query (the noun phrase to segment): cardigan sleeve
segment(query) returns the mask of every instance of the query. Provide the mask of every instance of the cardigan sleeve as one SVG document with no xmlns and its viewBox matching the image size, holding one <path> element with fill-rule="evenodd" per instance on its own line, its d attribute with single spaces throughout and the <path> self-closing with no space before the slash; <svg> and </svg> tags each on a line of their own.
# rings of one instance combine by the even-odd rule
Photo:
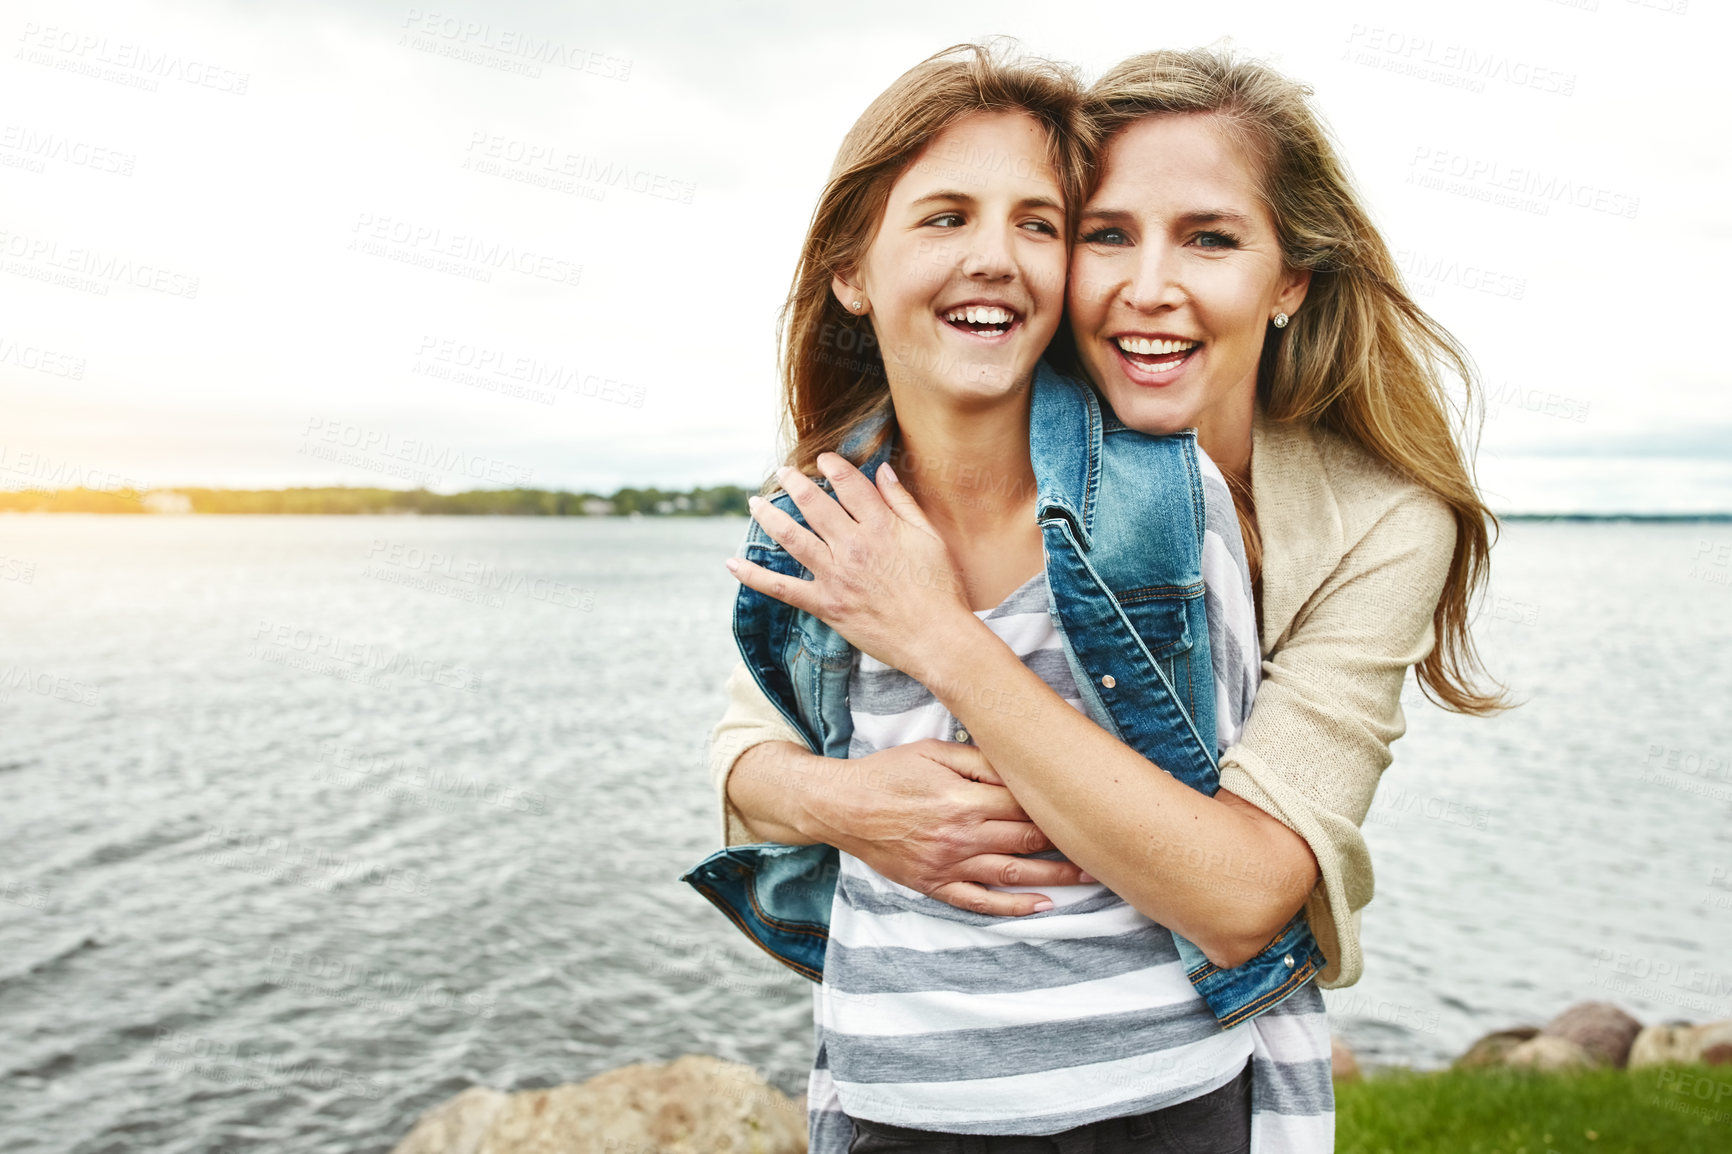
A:
<svg viewBox="0 0 1732 1154">
<path fill-rule="evenodd" d="M 1433 619 L 1453 554 L 1456 526 L 1447 506 L 1430 493 L 1411 487 L 1380 514 L 1350 546 L 1264 657 L 1262 685 L 1241 740 L 1221 756 L 1221 786 L 1248 800 L 1305 838 L 1320 866 L 1320 880 L 1304 906 L 1328 963 L 1317 980 L 1325 989 L 1350 985 L 1360 978 L 1363 962 L 1359 938 L 1359 915 L 1373 895 L 1373 876 L 1367 847 L 1360 830 L 1382 773 L 1392 760 L 1390 745 L 1406 731 L 1400 698 L 1407 669 L 1428 656 L 1434 645 Z"/>
<path fill-rule="evenodd" d="M 805 749 L 805 739 L 791 727 L 757 684 L 743 661 L 737 663 L 726 682 L 727 706 L 725 714 L 712 731 L 708 746 L 708 766 L 720 803 L 722 844 L 724 848 L 763 841 L 753 833 L 727 795 L 728 777 L 740 756 L 756 745 L 772 741 L 789 741 Z"/>
</svg>

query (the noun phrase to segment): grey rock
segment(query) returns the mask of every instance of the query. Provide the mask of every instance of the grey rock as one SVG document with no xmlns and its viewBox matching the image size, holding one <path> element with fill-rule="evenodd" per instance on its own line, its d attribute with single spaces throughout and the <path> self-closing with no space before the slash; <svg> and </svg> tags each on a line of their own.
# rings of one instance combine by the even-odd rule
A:
<svg viewBox="0 0 1732 1154">
<path fill-rule="evenodd" d="M 1575 1069 L 1586 1069 L 1600 1064 L 1595 1057 L 1580 1044 L 1570 1039 L 1542 1033 L 1514 1047 L 1504 1056 L 1504 1065 L 1511 1068 L 1552 1072 Z"/>
<path fill-rule="evenodd" d="M 1519 1045 L 1535 1037 L 1539 1032 L 1538 1027 L 1519 1027 L 1488 1034 L 1480 1038 L 1460 1057 L 1453 1063 L 1454 1068 L 1464 1069 L 1501 1066 L 1509 1052 Z"/>
<path fill-rule="evenodd" d="M 1641 1023 L 1619 1007 L 1605 1002 L 1585 1002 L 1569 1007 L 1541 1029 L 1541 1035 L 1562 1038 L 1577 1043 L 1599 1063 L 1618 1068 L 1625 1067 L 1634 1040 L 1642 1029 Z"/>
<path fill-rule="evenodd" d="M 1701 1025 L 1673 1023 L 1648 1027 L 1640 1032 L 1631 1047 L 1628 1062 L 1630 1068 L 1677 1064 L 1726 1064 L 1732 1061 L 1732 1019 Z"/>
</svg>

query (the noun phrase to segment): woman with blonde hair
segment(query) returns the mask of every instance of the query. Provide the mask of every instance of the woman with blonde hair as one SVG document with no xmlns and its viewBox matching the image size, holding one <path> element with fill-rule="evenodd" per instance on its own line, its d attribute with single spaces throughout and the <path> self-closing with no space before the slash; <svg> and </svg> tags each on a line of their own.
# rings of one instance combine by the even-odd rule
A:
<svg viewBox="0 0 1732 1154">
<path fill-rule="evenodd" d="M 1111 1034 L 1070 1045 L 1081 1006 L 1101 1024 L 1142 991 L 1080 974 L 1042 1047 L 1023 1007 L 998 1007 L 1025 1029 L 977 1030 L 962 1041 L 1000 1057 L 980 1084 L 1039 1096 L 1044 1080 L 1146 1077 L 1171 1106 L 1114 1132 L 1115 1149 L 1328 1150 L 1333 1143 L 1327 1033 L 1316 988 L 1359 978 L 1358 914 L 1371 896 L 1371 867 L 1358 829 L 1403 723 L 1398 696 L 1408 667 L 1445 707 L 1483 714 L 1501 703 L 1478 687 L 1467 605 L 1486 575 L 1489 521 L 1450 418 L 1445 373 L 1472 384 L 1460 347 L 1411 301 L 1300 87 L 1264 66 L 1206 51 L 1149 53 L 1117 65 L 1086 94 L 1081 137 L 1095 156 L 1069 267 L 1068 334 L 1054 358 L 1083 371 L 1108 406 L 1075 410 L 1092 428 L 1083 454 L 1042 454 L 1063 407 L 1042 405 L 1039 371 L 1029 416 L 1037 483 L 1016 514 L 1037 520 L 1074 695 L 980 614 L 976 570 L 929 460 L 911 487 L 879 467 L 874 485 L 838 455 L 810 456 L 838 498 L 785 471 L 789 502 L 756 505 L 756 519 L 796 566 L 765 550 L 731 566 L 746 587 L 820 620 L 885 671 L 902 671 L 927 692 L 953 740 L 873 750 L 885 773 L 839 777 L 834 748 L 801 729 L 749 655 L 711 749 L 729 847 L 763 835 L 790 846 L 839 845 L 891 885 L 1008 925 L 1053 921 L 1072 906 L 1021 889 L 1097 885 L 1167 932 L 1223 1038 L 1237 1034 L 1251 1056 L 1250 1103 L 1222 1094 L 1225 1046 L 1166 1062 L 1194 1041 L 1188 1016 L 1131 1018 L 1142 1048 L 1133 1055 Z M 1235 634 L 1230 607 L 1200 626 L 1176 609 L 1200 582 L 1114 583 L 1126 539 L 1139 531 L 1175 551 L 1173 484 L 1136 491 L 1140 475 L 1111 447 L 1124 425 L 1153 445 L 1194 442 L 1224 473 L 1257 579 L 1254 627 Z M 1055 1126 L 927 1125 L 943 1104 L 871 1061 L 856 1064 L 883 1099 L 911 1101 L 913 1125 L 862 1122 L 852 1149 L 1051 1149 Z M 1219 705 L 1207 772 L 1191 773 L 1173 741 L 1144 733 L 1156 682 L 1198 722 Z M 935 957 L 961 938 L 939 934 L 902 952 L 866 991 L 896 1017 L 908 992 L 934 989 Z M 893 1039 L 878 1050 L 916 1063 L 969 1028 L 923 1036 L 916 1021 L 856 1029 Z M 1261 657 L 1262 682 L 1241 732 L 1223 668 Z M 1053 952 L 1003 950 L 999 980 L 1022 991 Z M 1215 702 L 1172 657 L 1208 644 L 1216 677 Z M 1066 606 L 1067 573 L 1099 578 L 1106 595 Z M 1070 465 L 1085 502 L 1071 502 L 1051 475 Z M 813 920 L 771 918 L 774 928 L 816 936 Z M 814 634 L 783 629 L 777 642 L 796 654 Z M 772 868 L 738 909 L 777 890 Z M 929 1014 L 976 1020 L 936 995 Z M 873 466 L 872 453 L 835 437 L 829 444 Z M 1090 1045 L 1130 1065 L 1090 1067 Z M 1184 566 L 1143 557 L 1137 563 L 1182 578 Z M 1099 650 L 1097 633 L 1141 640 Z"/>
</svg>

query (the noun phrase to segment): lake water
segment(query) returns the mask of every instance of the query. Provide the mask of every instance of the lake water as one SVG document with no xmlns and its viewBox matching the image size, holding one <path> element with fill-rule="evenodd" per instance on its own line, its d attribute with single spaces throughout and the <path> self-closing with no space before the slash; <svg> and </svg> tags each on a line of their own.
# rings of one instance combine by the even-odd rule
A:
<svg viewBox="0 0 1732 1154">
<path fill-rule="evenodd" d="M 754 1065 L 790 1094 L 803 1091 L 811 1041 L 809 985 L 768 961 L 677 876 L 714 847 L 716 820 L 701 751 L 733 653 L 727 622 L 734 584 L 719 564 L 741 537 L 741 520 L 0 517 L 0 1115 L 0 1147 L 52 1152 L 387 1151 L 422 1111 L 473 1083 L 514 1090 L 579 1080 L 624 1063 L 705 1051 Z M 1364 918 L 1366 978 L 1328 996 L 1336 1029 L 1372 1064 L 1442 1065 L 1485 1030 L 1547 1018 L 1578 999 L 1611 999 L 1649 1022 L 1732 1017 L 1732 524 L 1514 524 L 1507 528 L 1480 637 L 1492 663 L 1527 703 L 1495 721 L 1448 717 L 1410 693 L 1409 726 L 1367 824 L 1379 889 Z"/>
</svg>

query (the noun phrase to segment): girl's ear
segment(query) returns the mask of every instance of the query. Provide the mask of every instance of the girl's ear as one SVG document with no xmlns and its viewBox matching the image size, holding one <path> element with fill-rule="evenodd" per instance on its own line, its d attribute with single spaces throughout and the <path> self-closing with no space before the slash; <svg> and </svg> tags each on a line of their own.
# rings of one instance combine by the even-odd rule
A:
<svg viewBox="0 0 1732 1154">
<path fill-rule="evenodd" d="M 862 315 L 870 308 L 864 292 L 850 284 L 841 274 L 835 274 L 832 281 L 832 292 L 845 310 L 856 315 Z"/>
</svg>

